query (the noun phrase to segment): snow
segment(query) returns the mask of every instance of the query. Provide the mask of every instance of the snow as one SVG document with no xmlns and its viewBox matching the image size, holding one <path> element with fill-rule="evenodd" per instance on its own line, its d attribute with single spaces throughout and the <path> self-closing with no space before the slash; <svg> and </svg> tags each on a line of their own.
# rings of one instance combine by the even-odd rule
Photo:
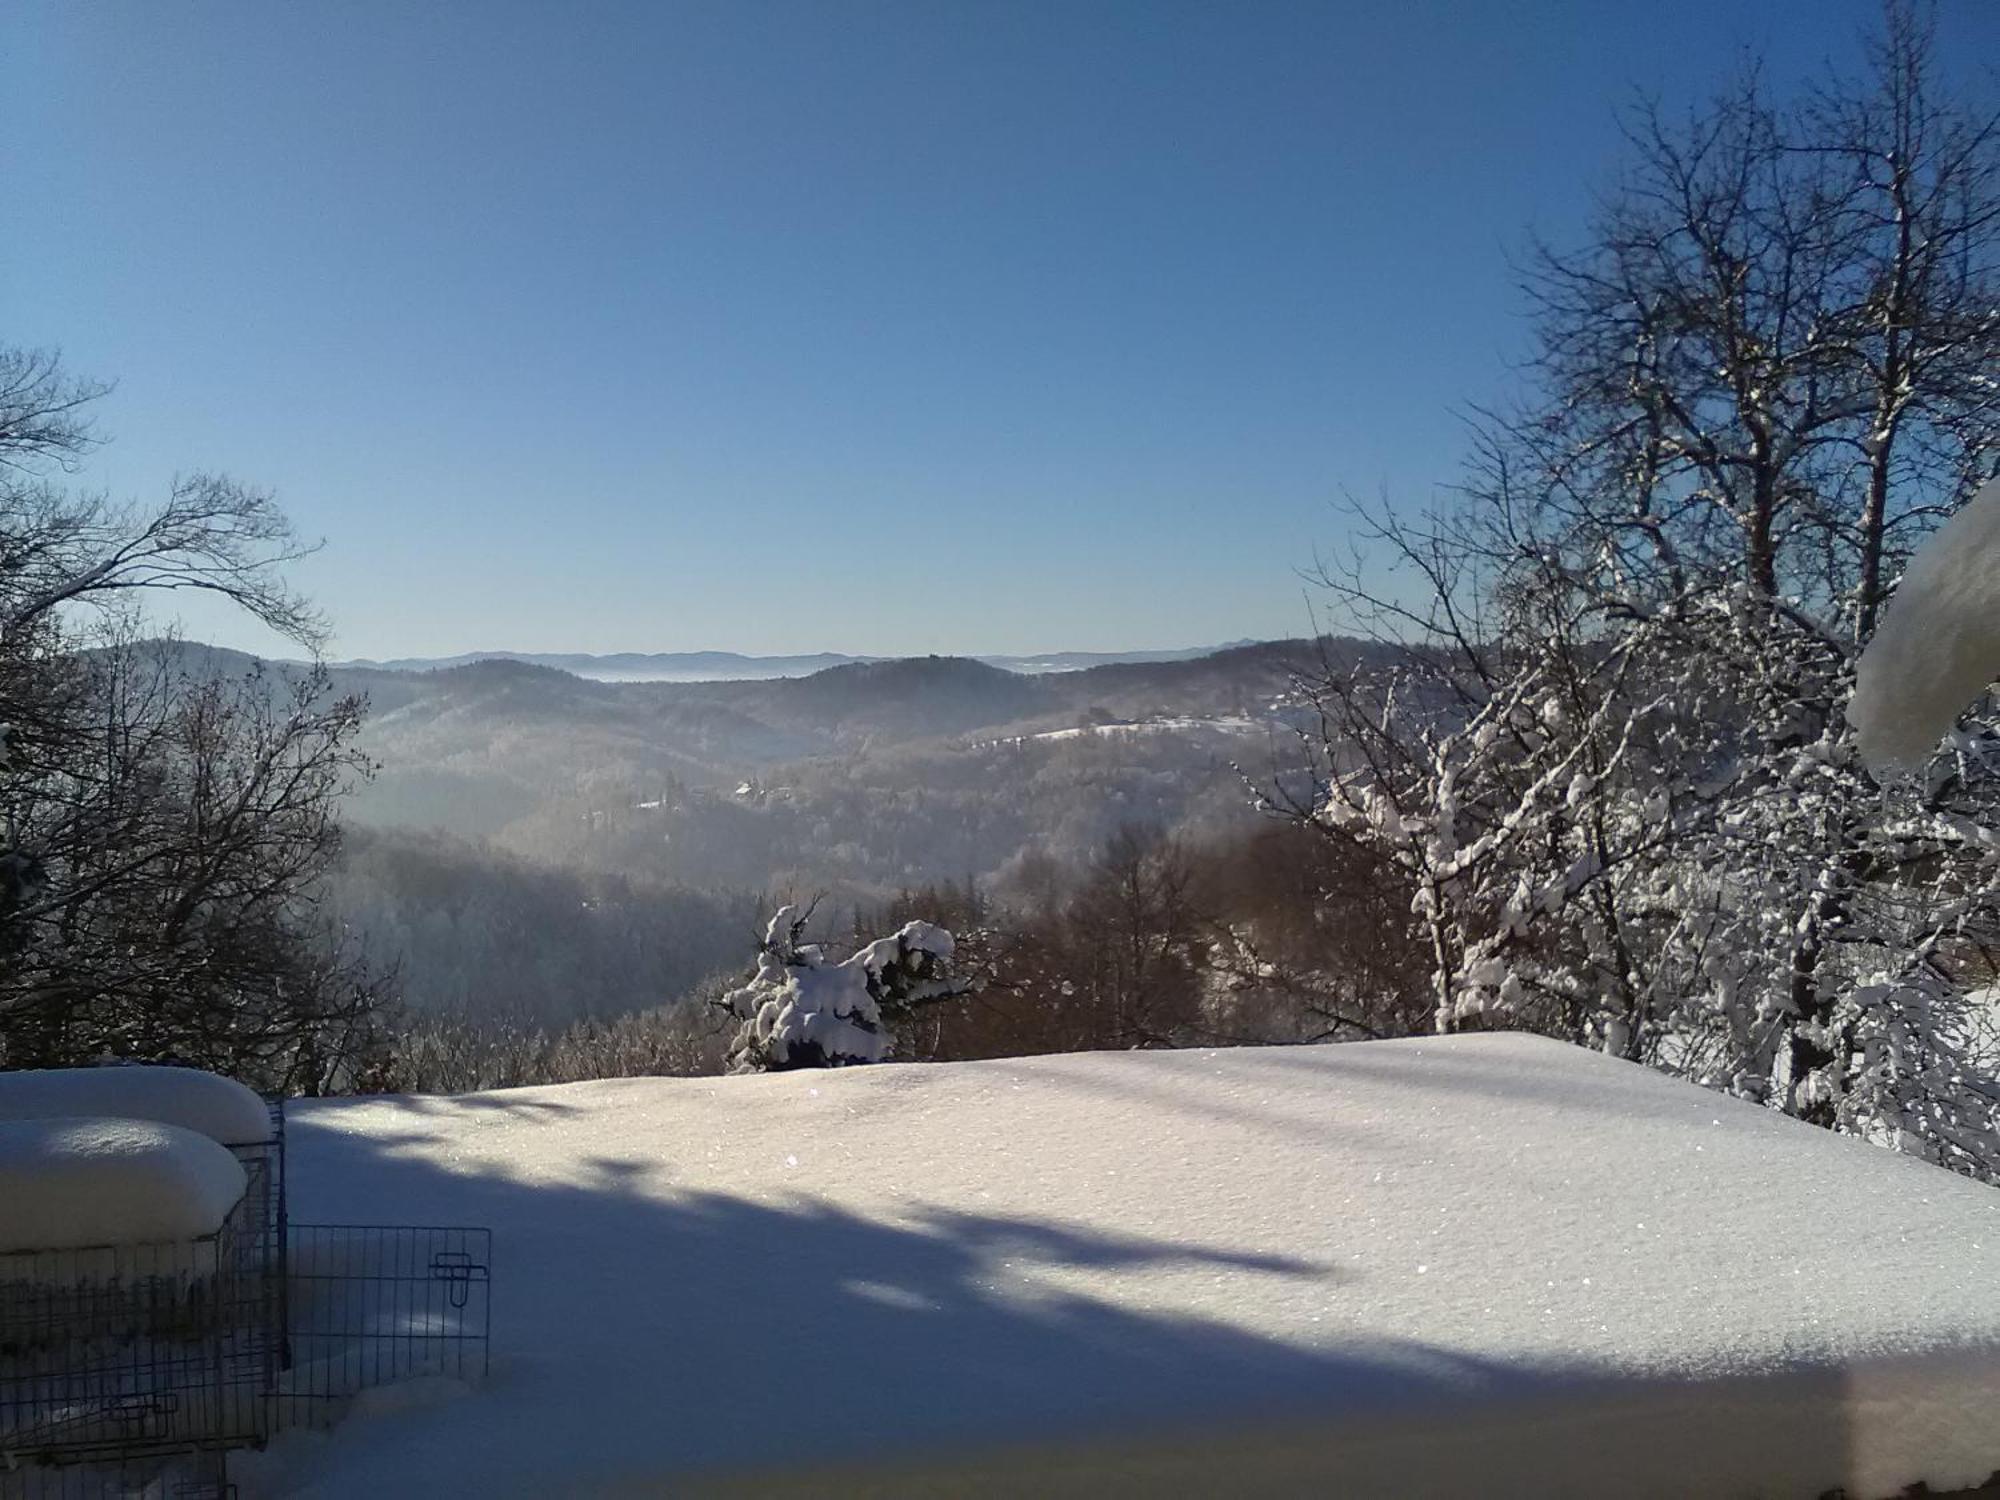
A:
<svg viewBox="0 0 2000 1500">
<path fill-rule="evenodd" d="M 955 954 L 955 939 L 950 932 L 935 924 L 919 920 L 907 923 L 897 934 L 897 940 L 904 951 L 925 953 L 941 960 L 950 960 Z"/>
<path fill-rule="evenodd" d="M 0 1072 L 0 1121 L 92 1116 L 152 1121 L 188 1129 L 225 1145 L 242 1145 L 267 1140 L 273 1128 L 265 1105 L 256 1093 L 234 1080 L 192 1068 L 153 1066 L 107 1066 L 103 1067 Z"/>
<path fill-rule="evenodd" d="M 725 1006 L 746 1020 L 733 1053 L 748 1050 L 777 1067 L 784 1067 L 795 1052 L 860 1063 L 879 1062 L 888 1057 L 893 1037 L 881 1026 L 880 1008 L 868 980 L 899 960 L 902 952 L 898 938 L 879 940 L 839 964 L 828 964 L 818 945 L 798 946 L 795 941 L 803 920 L 795 906 L 786 905 L 771 918 L 759 956 L 759 968 L 748 984 L 724 996 Z"/>
<path fill-rule="evenodd" d="M 347 1405 L 337 1436 L 302 1426 L 280 1430 L 262 1449 L 240 1450 L 231 1453 L 227 1470 L 236 1495 L 250 1497 L 284 1494 L 311 1480 L 330 1442 L 351 1442 L 379 1417 L 425 1411 L 471 1394 L 472 1387 L 457 1379 L 435 1375 L 420 1375 L 361 1390 Z"/>
<path fill-rule="evenodd" d="M 0 1121 L 0 1252 L 120 1246 L 196 1239 L 216 1231 L 246 1190 L 245 1171 L 227 1149 L 195 1131 L 155 1122 L 121 1119 L 61 1118 Z"/>
<path fill-rule="evenodd" d="M 1220 1493 L 1889 1494 L 1921 1479 L 1940 1489 L 1977 1483 L 2000 1461 L 2000 1193 L 1932 1167 L 1599 1055 L 1526 1036 L 1496 1034 L 1322 1047 L 1086 1055 L 694 1079 L 630 1079 L 468 1096 L 300 1102 L 293 1112 L 294 1213 L 314 1220 L 490 1224 L 496 1232 L 496 1363 L 486 1387 L 466 1399 L 338 1431 L 292 1479 L 295 1494 L 505 1495 L 824 1490 L 829 1472 L 888 1493 L 1102 1493 L 1108 1483 Z"/>
<path fill-rule="evenodd" d="M 828 963 L 820 946 L 798 943 L 806 921 L 796 906 L 786 905 L 772 917 L 759 950 L 759 968 L 748 983 L 722 997 L 725 1007 L 744 1022 L 730 1053 L 741 1070 L 875 1063 L 889 1058 L 894 1035 L 882 1025 L 881 998 L 917 1002 L 960 994 L 960 986 L 940 973 L 955 951 L 951 933 L 924 920 L 906 923 L 895 935 L 867 943 L 842 963 Z"/>
<path fill-rule="evenodd" d="M 900 963 L 911 953 L 923 953 L 940 960 L 950 960 L 955 952 L 955 939 L 949 931 L 926 921 L 916 920 L 905 924 L 894 936 L 866 944 L 854 957 L 867 972 L 878 975 Z"/>
<path fill-rule="evenodd" d="M 1075 726 L 981 742 L 982 747 L 1165 733 L 1194 733 L 1202 731 L 1236 735 L 1268 732 L 1277 726 L 1273 722 L 1241 716 L 1163 716 L 1144 720 Z"/>
<path fill-rule="evenodd" d="M 1847 715 L 1856 728 L 1861 752 L 1871 766 L 1885 768 L 1921 761 L 1931 753 L 1962 712 L 2000 676 L 2000 479 L 1992 480 L 1925 542 L 1913 559 L 1857 667 L 1857 686 Z"/>
</svg>

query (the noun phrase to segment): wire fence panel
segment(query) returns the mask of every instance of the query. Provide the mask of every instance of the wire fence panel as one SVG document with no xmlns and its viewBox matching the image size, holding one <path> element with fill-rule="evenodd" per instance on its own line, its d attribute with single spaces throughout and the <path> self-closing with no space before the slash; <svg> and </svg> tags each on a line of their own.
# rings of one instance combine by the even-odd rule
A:
<svg viewBox="0 0 2000 1500">
<path fill-rule="evenodd" d="M 54 1462 L 172 1447 L 256 1440 L 266 1431 L 266 1394 L 276 1373 L 279 1338 L 269 1280 L 261 1271 L 245 1275 L 246 1251 L 233 1218 L 215 1235 L 189 1243 L 19 1253 L 0 1256 L 0 1456 Z"/>
<path fill-rule="evenodd" d="M 282 1378 L 278 1397 L 277 1425 L 321 1425 L 335 1418 L 350 1398 L 367 1388 L 427 1375 L 476 1383 L 487 1373 L 490 1336 L 491 1232 L 482 1228 L 425 1226 L 292 1225 L 291 1230 L 291 1367 Z"/>
<path fill-rule="evenodd" d="M 270 1132 L 263 1140 L 229 1144 L 227 1148 L 245 1169 L 247 1184 L 241 1218 L 244 1251 L 262 1260 L 272 1271 L 283 1267 L 287 1214 L 285 1159 L 285 1123 L 281 1101 L 268 1101 Z"/>
<path fill-rule="evenodd" d="M 0 1500 L 227 1500 L 236 1493 L 227 1478 L 227 1452 L 198 1449 L 56 1467 L 26 1466 L 10 1471 L 0 1466 Z"/>
<path fill-rule="evenodd" d="M 285 1337 L 288 1326 L 288 1215 L 286 1191 L 286 1139 L 282 1100 L 267 1100 L 270 1122 L 269 1136 L 260 1141 L 232 1144 L 228 1148 L 246 1171 L 246 1193 L 237 1219 L 237 1254 L 239 1276 L 245 1283 L 258 1282 L 258 1292 L 265 1300 L 263 1323 L 270 1331 L 266 1342 L 273 1375 L 289 1361 Z"/>
<path fill-rule="evenodd" d="M 486 1375 L 490 1337 L 491 1231 L 469 1227 L 288 1224 L 282 1105 L 273 1101 L 270 1138 L 230 1146 L 246 1173 L 246 1192 L 216 1233 L 192 1242 L 0 1253 L 0 1500 L 219 1500 L 228 1494 L 227 1451 L 259 1445 L 284 1426 L 329 1426 L 367 1388 L 428 1376 L 475 1383 Z"/>
<path fill-rule="evenodd" d="M 273 1393 L 286 1357 L 287 1277 L 283 1109 L 272 1100 L 268 1138 L 228 1146 L 245 1170 L 245 1193 L 215 1234 L 189 1242 L 0 1253 L 0 1500 L 93 1500 L 99 1496 L 157 1496 L 164 1500 L 201 1500 L 226 1493 L 226 1449 L 260 1443 L 274 1428 Z"/>
</svg>

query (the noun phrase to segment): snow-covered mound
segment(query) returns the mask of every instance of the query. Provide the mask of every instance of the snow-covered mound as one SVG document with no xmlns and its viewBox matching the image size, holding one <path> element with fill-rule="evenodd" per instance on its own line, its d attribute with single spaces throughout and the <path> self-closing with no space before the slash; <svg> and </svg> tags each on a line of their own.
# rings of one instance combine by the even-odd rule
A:
<svg viewBox="0 0 2000 1500">
<path fill-rule="evenodd" d="M 41 1119 L 0 1122 L 0 1252 L 81 1248 L 192 1240 L 215 1232 L 245 1191 L 245 1171 L 228 1150 L 197 1132 L 155 1122 L 124 1119 Z"/>
<path fill-rule="evenodd" d="M 1963 711 L 2000 676 L 2000 478 L 1990 482 L 1923 544 L 1910 564 L 1858 666 L 1856 688 L 1849 710 L 1863 756 L 1876 768 L 1915 762 L 1927 757 Z"/>
<path fill-rule="evenodd" d="M 2000 1458 L 2000 1193 L 1931 1167 L 1600 1056 L 1530 1037 L 1493 1035 L 1326 1047 L 1090 1055 L 727 1078 L 625 1080 L 450 1098 L 308 1102 L 295 1112 L 295 1207 L 307 1219 L 486 1223 L 495 1228 L 495 1370 L 473 1398 L 339 1432 L 296 1479 L 319 1496 L 682 1494 L 730 1482 L 749 1494 L 850 1482 L 894 1493 L 1216 1493 L 1722 1495 L 1887 1495 L 1921 1479 L 1940 1489 L 1985 1480 Z"/>
<path fill-rule="evenodd" d="M 264 1102 L 252 1090 L 231 1079 L 197 1069 L 160 1066 L 109 1066 L 105 1067 L 0 1072 L 0 1121 L 77 1117 L 103 1117 L 152 1121 L 190 1130 L 226 1145 L 243 1145 L 263 1141 L 272 1131 Z"/>
</svg>

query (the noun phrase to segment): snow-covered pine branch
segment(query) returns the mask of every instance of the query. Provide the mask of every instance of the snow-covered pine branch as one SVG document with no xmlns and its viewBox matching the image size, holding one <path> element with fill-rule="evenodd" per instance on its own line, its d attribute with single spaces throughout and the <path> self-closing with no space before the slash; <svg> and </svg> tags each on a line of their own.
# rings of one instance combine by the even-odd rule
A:
<svg viewBox="0 0 2000 1500">
<path fill-rule="evenodd" d="M 927 921 L 910 921 L 893 935 L 870 942 L 842 962 L 830 961 L 820 946 L 802 941 L 809 916 L 790 904 L 773 915 L 760 948 L 757 970 L 746 984 L 727 993 L 720 1003 L 743 1024 L 729 1052 L 732 1068 L 739 1072 L 779 1071 L 805 1067 L 831 1067 L 886 1061 L 893 1051 L 893 1024 L 921 1007 L 955 999 L 969 992 L 970 983 L 950 973 L 955 944 L 951 933 Z"/>
</svg>

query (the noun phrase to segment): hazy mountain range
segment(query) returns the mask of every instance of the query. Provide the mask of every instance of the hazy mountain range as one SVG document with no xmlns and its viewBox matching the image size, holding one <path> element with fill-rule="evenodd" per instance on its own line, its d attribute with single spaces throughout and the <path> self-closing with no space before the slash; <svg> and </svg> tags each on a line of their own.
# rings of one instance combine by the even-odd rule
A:
<svg viewBox="0 0 2000 1500">
<path fill-rule="evenodd" d="M 349 669 L 391 671 L 432 671 L 497 660 L 548 667 L 592 680 L 682 682 L 767 680 L 808 676 L 833 667 L 878 662 L 893 658 L 826 652 L 797 655 L 753 655 L 724 651 L 589 654 L 493 651 L 432 658 L 415 657 L 386 660 L 358 659 L 335 664 Z M 1064 651 L 1032 655 L 981 655 L 972 659 L 1009 672 L 1032 675 L 1077 671 L 1108 664 L 1169 662 L 1193 659 L 1258 642 L 1239 640 L 1222 645 L 1180 649 L 1115 652 Z"/>
<path fill-rule="evenodd" d="M 400 976 L 412 1008 L 531 1019 L 545 1025 L 623 1014 L 687 992 L 707 974 L 742 965 L 754 948 L 758 916 L 777 900 L 820 900 L 831 932 L 857 908 L 936 881 L 975 881 L 991 893 L 1031 889 L 1084 869 L 1123 830 L 1159 829 L 1212 848 L 1261 828 L 1253 788 L 1284 783 L 1309 796 L 1312 778 L 1296 733 L 1314 722 L 1294 677 L 1374 649 L 1355 641 L 1289 640 L 1056 669 L 1082 654 L 1024 659 L 1019 670 L 948 656 L 853 662 L 834 655 L 774 660 L 718 653 L 669 657 L 551 657 L 605 674 L 710 671 L 709 680 L 604 680 L 519 658 L 335 666 L 330 688 L 369 700 L 357 746 L 377 767 L 344 801 L 347 855 L 325 895 L 327 918 Z M 240 676 L 259 664 L 230 650 L 178 642 L 169 646 L 190 674 Z"/>
<path fill-rule="evenodd" d="M 481 867 L 495 856 L 713 892 L 800 891 L 869 900 L 928 880 L 996 877 L 1030 851 L 1076 867 L 1122 827 L 1136 824 L 1208 837 L 1254 827 L 1258 817 L 1245 776 L 1260 784 L 1304 774 L 1297 734 L 1313 717 L 1295 690 L 1295 675 L 1372 651 L 1360 641 L 1325 639 L 1265 642 L 1170 660 L 1120 661 L 1068 670 L 1015 671 L 970 658 L 930 657 L 850 662 L 801 676 L 696 681 L 594 680 L 560 668 L 504 657 L 420 670 L 342 664 L 331 671 L 334 691 L 365 695 L 370 708 L 357 744 L 378 768 L 345 803 L 349 822 L 391 838 L 440 836 L 469 842 L 456 853 L 398 860 L 402 874 L 427 886 L 447 866 Z M 193 671 L 236 674 L 253 667 L 253 659 L 215 647 L 176 646 Z M 431 893 L 486 886 L 470 874 Z"/>
</svg>

